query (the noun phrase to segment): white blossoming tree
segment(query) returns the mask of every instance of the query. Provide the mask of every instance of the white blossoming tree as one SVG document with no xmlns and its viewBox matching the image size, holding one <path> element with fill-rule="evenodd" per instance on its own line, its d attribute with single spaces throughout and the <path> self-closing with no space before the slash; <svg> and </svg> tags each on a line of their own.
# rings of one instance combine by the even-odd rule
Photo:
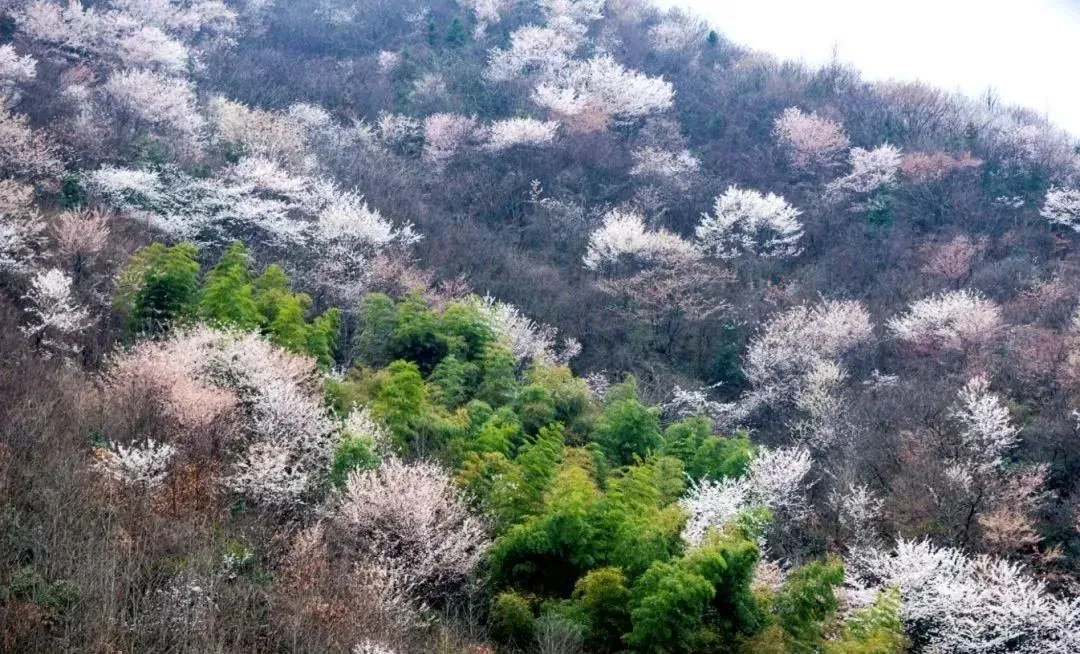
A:
<svg viewBox="0 0 1080 654">
<path fill-rule="evenodd" d="M 667 181 L 673 184 L 678 188 L 684 190 L 689 188 L 694 175 L 700 170 L 700 160 L 687 150 L 674 152 L 650 146 L 646 146 L 635 150 L 632 154 L 634 166 L 629 173 L 634 176 L 655 178 Z"/>
<path fill-rule="evenodd" d="M 379 568 L 396 579 L 414 601 L 419 603 L 447 599 L 460 591 L 489 543 L 486 524 L 469 514 L 467 505 L 447 473 L 431 462 L 405 463 L 392 457 L 384 461 L 379 469 L 351 473 L 332 521 L 339 536 L 359 565 Z"/>
<path fill-rule="evenodd" d="M 829 183 L 826 188 L 826 198 L 841 199 L 854 195 L 868 195 L 882 187 L 895 183 L 902 161 L 902 155 L 900 149 L 886 143 L 872 150 L 867 150 L 860 148 L 852 148 L 849 154 L 851 170 L 848 174 Z"/>
<path fill-rule="evenodd" d="M 153 489 L 161 485 L 168 473 L 169 467 L 177 452 L 176 448 L 170 444 L 156 442 L 152 439 L 141 444 L 125 445 L 112 443 L 99 453 L 98 468 L 114 480 L 124 485 L 144 489 Z"/>
<path fill-rule="evenodd" d="M 1080 231 L 1080 190 L 1063 188 L 1051 188 L 1046 193 L 1044 203 L 1039 214 L 1052 224 L 1068 227 L 1076 231 Z"/>
<path fill-rule="evenodd" d="M 701 544 L 710 529 L 719 529 L 743 514 L 756 508 L 766 508 L 787 519 L 797 519 L 805 513 L 806 507 L 805 491 L 807 487 L 805 480 L 812 467 L 812 461 L 809 452 L 801 448 L 792 448 L 772 450 L 763 447 L 752 461 L 746 474 L 742 477 L 713 480 L 704 479 L 692 483 L 681 504 L 690 516 L 682 534 L 683 539 L 692 546 Z"/>
<path fill-rule="evenodd" d="M 488 140 L 486 146 L 489 150 L 497 152 L 520 146 L 542 147 L 551 143 L 555 140 L 560 123 L 552 121 L 541 121 L 531 118 L 512 118 L 496 121 L 491 124 L 488 131 Z"/>
<path fill-rule="evenodd" d="M 79 305 L 74 296 L 71 277 L 59 269 L 52 268 L 38 273 L 32 278 L 30 289 L 26 296 L 28 303 L 29 324 L 23 330 L 26 335 L 48 350 L 63 352 L 74 352 L 79 350 L 72 342 L 74 337 L 89 324 L 90 318 L 88 311 Z"/>
<path fill-rule="evenodd" d="M 799 170 L 811 170 L 830 167 L 838 163 L 838 159 L 849 149 L 850 143 L 840 123 L 819 116 L 815 113 L 806 114 L 796 107 L 789 107 L 774 122 L 774 133 L 778 142 L 787 152 L 792 165 Z"/>
<path fill-rule="evenodd" d="M 698 254 L 693 245 L 674 234 L 663 229 L 652 231 L 646 229 L 643 216 L 635 212 L 615 209 L 605 215 L 602 225 L 591 234 L 587 251 L 584 257 L 584 265 L 588 270 L 599 271 L 617 266 L 625 259 L 647 264 L 671 264 L 681 261 L 690 261 L 697 258 Z"/>
<path fill-rule="evenodd" d="M 800 212 L 781 197 L 772 193 L 766 195 L 754 190 L 742 189 L 732 186 L 722 195 L 716 198 L 712 214 L 704 214 L 696 230 L 697 241 L 704 252 L 720 258 L 729 259 L 744 254 L 755 254 L 765 257 L 795 257 L 800 251 L 798 243 L 803 234 L 802 226 L 798 219 Z"/>
<path fill-rule="evenodd" d="M 1020 652 L 1033 654 L 1071 652 L 1080 647 L 1080 602 L 1052 596 L 1043 583 L 1028 575 L 1019 564 L 987 555 L 972 556 L 958 549 L 936 546 L 926 540 L 917 541 L 901 539 L 892 551 L 869 551 L 848 562 L 848 569 L 855 573 L 856 584 L 899 589 L 901 594 L 901 615 L 908 630 L 925 641 L 929 651 L 963 654 Z"/>
<path fill-rule="evenodd" d="M 605 125 L 608 120 L 623 121 L 638 118 L 665 111 L 673 105 L 674 87 L 662 78 L 656 78 L 625 68 L 608 54 L 583 61 L 573 61 L 550 78 L 537 86 L 533 94 L 534 102 L 562 120 L 586 130 Z"/>
<path fill-rule="evenodd" d="M 888 320 L 887 326 L 896 339 L 917 348 L 931 351 L 942 350 L 961 350 L 968 346 L 987 342 L 998 334 L 1002 324 L 1001 310 L 995 302 L 972 290 L 959 290 L 932 296 L 914 302 L 906 313 Z"/>
</svg>

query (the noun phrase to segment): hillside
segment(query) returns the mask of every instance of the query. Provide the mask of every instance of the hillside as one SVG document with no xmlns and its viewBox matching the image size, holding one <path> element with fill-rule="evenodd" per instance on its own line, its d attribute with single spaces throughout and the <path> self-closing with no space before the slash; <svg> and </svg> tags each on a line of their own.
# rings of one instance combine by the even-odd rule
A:
<svg viewBox="0 0 1080 654">
<path fill-rule="evenodd" d="M 8 651 L 565 652 L 1067 653 L 1080 650 L 1080 144 L 1032 111 L 903 81 L 871 83 L 838 62 L 814 70 L 742 48 L 695 16 L 629 0 L 0 0 L 0 648 Z"/>
</svg>

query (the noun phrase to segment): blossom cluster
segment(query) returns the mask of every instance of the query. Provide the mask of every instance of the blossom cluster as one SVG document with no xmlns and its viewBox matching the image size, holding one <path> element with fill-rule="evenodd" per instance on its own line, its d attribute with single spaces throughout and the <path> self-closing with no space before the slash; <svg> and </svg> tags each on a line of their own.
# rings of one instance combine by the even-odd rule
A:
<svg viewBox="0 0 1080 654">
<path fill-rule="evenodd" d="M 704 214 L 696 229 L 697 240 L 702 250 L 711 255 L 726 259 L 747 253 L 767 257 L 789 257 L 797 255 L 800 251 L 798 243 L 803 234 L 802 226 L 798 219 L 800 212 L 781 197 L 772 193 L 765 195 L 757 191 L 733 186 L 715 200 L 713 214 Z"/>
</svg>

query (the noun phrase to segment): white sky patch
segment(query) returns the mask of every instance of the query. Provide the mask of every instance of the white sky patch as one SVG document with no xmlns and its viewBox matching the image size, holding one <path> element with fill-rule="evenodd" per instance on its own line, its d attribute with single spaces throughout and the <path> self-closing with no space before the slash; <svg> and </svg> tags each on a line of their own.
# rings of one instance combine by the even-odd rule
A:
<svg viewBox="0 0 1080 654">
<path fill-rule="evenodd" d="M 708 19 L 716 30 L 732 41 L 786 59 L 801 60 L 812 66 L 829 61 L 835 47 L 841 61 L 853 64 L 869 79 L 919 80 L 976 97 L 992 87 L 1004 103 L 1023 105 L 1042 113 L 1075 135 L 1080 135 L 1080 85 L 1076 82 L 1076 66 L 1080 59 L 1080 2 L 1065 0 L 908 0 L 904 2 L 875 2 L 859 0 L 656 0 L 661 7 L 682 6 Z"/>
</svg>

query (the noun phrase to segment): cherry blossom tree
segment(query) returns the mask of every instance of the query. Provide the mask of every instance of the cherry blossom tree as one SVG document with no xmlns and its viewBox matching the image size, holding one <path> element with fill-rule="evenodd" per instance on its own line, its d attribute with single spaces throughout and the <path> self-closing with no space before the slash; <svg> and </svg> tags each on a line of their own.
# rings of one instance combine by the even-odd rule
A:
<svg viewBox="0 0 1080 654">
<path fill-rule="evenodd" d="M 423 461 L 408 464 L 392 457 L 385 460 L 378 469 L 351 473 L 333 518 L 333 523 L 352 556 L 361 564 L 372 564 L 389 572 L 403 584 L 409 596 L 419 602 L 436 601 L 448 598 L 459 592 L 489 543 L 486 526 L 478 519 L 470 515 L 465 502 L 448 474 L 435 464 Z"/>
<path fill-rule="evenodd" d="M 430 164 L 441 165 L 451 158 L 458 149 L 470 144 L 480 143 L 483 139 L 483 133 L 479 123 L 476 118 L 447 113 L 439 113 L 426 117 L 423 124 L 424 139 L 423 160 Z"/>
<path fill-rule="evenodd" d="M 669 181 L 679 188 L 684 190 L 689 188 L 692 177 L 700 170 L 700 160 L 687 150 L 674 152 L 650 146 L 646 146 L 631 152 L 635 163 L 630 172 L 631 176 L 646 177 L 654 177 Z"/>
<path fill-rule="evenodd" d="M 792 165 L 801 170 L 812 170 L 836 165 L 838 158 L 849 149 L 850 143 L 841 124 L 813 113 L 806 114 L 796 107 L 789 107 L 774 122 L 774 133 L 779 143 L 788 153 Z"/>
<path fill-rule="evenodd" d="M 67 353 L 77 352 L 78 348 L 71 340 L 89 324 L 90 316 L 86 309 L 80 306 L 74 296 L 71 277 L 58 269 L 52 268 L 34 275 L 26 299 L 29 303 L 28 311 L 30 322 L 23 330 L 25 334 L 49 350 Z"/>
<path fill-rule="evenodd" d="M 26 117 L 9 113 L 4 107 L 0 105 L 0 172 L 7 175 L 28 178 L 45 177 L 55 175 L 60 171 L 61 165 L 45 134 L 30 128 Z"/>
<path fill-rule="evenodd" d="M 497 152 L 520 146 L 542 147 L 554 141 L 560 124 L 553 121 L 541 121 L 531 118 L 511 118 L 497 121 L 491 124 L 488 130 L 488 140 L 486 146 L 489 150 Z"/>
<path fill-rule="evenodd" d="M 196 0 L 184 2 L 177 2 L 173 0 L 109 0 L 112 7 L 142 23 L 191 39 L 206 34 L 226 35 L 234 31 L 237 17 L 235 12 L 221 0 Z"/>
<path fill-rule="evenodd" d="M 132 116 L 146 124 L 164 129 L 175 134 L 191 144 L 197 144 L 206 121 L 197 110 L 194 90 L 191 84 L 185 80 L 171 77 L 149 70 L 128 70 L 113 74 L 103 87 L 117 104 Z"/>
<path fill-rule="evenodd" d="M 0 180 L 0 270 L 21 273 L 26 271 L 36 254 L 44 230 L 40 215 L 33 207 L 34 191 L 32 186 L 9 180 Z"/>
<path fill-rule="evenodd" d="M 890 319 L 886 324 L 896 339 L 920 348 L 935 350 L 963 350 L 967 345 L 983 343 L 995 337 L 1001 328 L 1002 322 L 1001 310 L 996 303 L 971 290 L 960 290 L 935 295 L 914 302 L 905 314 Z"/>
<path fill-rule="evenodd" d="M 643 217 L 635 212 L 615 209 L 605 215 L 602 225 L 591 234 L 587 251 L 583 259 L 586 269 L 597 271 L 616 266 L 625 258 L 648 264 L 666 264 L 697 259 L 698 255 L 692 244 L 665 230 L 647 231 Z"/>
<path fill-rule="evenodd" d="M 410 142 L 423 140 L 423 127 L 421 122 L 415 118 L 408 116 L 386 112 L 380 112 L 376 122 L 379 139 L 385 144 L 399 147 Z"/>
<path fill-rule="evenodd" d="M 802 416 L 791 425 L 795 438 L 810 447 L 825 448 L 837 443 L 848 431 L 841 391 L 848 374 L 837 360 L 845 353 L 869 341 L 873 334 L 873 325 L 864 306 L 856 301 L 827 300 L 813 306 L 799 305 L 771 319 L 750 342 L 742 367 L 753 389 L 736 402 L 718 424 L 725 428 L 734 426 L 765 405 L 793 406 Z"/>
<path fill-rule="evenodd" d="M 176 448 L 168 443 L 161 443 L 150 439 L 145 442 L 128 446 L 111 442 L 107 448 L 99 449 L 97 467 L 112 479 L 126 486 L 131 486 L 143 489 L 154 489 L 162 484 L 168 472 L 170 464 L 177 454 Z"/>
<path fill-rule="evenodd" d="M 740 515 L 755 508 L 767 508 L 788 518 L 796 518 L 805 512 L 805 479 L 813 465 L 810 455 L 805 449 L 793 448 L 770 450 L 763 447 L 752 461 L 746 474 L 737 478 L 726 477 L 719 480 L 705 479 L 692 483 L 681 504 L 690 517 L 682 533 L 683 539 L 692 546 L 701 545 L 710 529 L 719 529 Z"/>
<path fill-rule="evenodd" d="M 732 186 L 715 200 L 713 214 L 704 214 L 696 229 L 697 242 L 703 251 L 713 256 L 728 259 L 747 253 L 768 257 L 794 257 L 801 251 L 797 245 L 803 234 L 802 226 L 798 219 L 800 212 L 776 194 L 763 195 L 757 191 Z"/>
<path fill-rule="evenodd" d="M 251 239 L 252 229 L 265 234 L 270 244 L 290 251 L 290 257 L 310 280 L 343 301 L 355 301 L 367 286 L 373 260 L 382 252 L 405 252 L 421 238 L 407 222 L 395 226 L 354 191 L 343 189 L 330 180 L 289 173 L 274 161 L 260 157 L 247 157 L 210 179 L 191 178 L 173 167 L 157 171 L 141 171 L 106 167 L 86 175 L 89 189 L 116 207 L 176 237 L 197 242 L 220 243 L 238 238 Z"/>
<path fill-rule="evenodd" d="M 980 469 L 990 469 L 999 467 L 1003 464 L 1002 456 L 1017 443 L 1017 428 L 1012 425 L 1010 412 L 997 395 L 989 392 L 989 379 L 984 376 L 975 376 L 958 393 L 959 405 L 952 411 L 952 416 L 960 425 L 960 442 L 966 453 Z"/>
<path fill-rule="evenodd" d="M 575 339 L 563 339 L 561 349 L 557 345 L 558 331 L 555 327 L 536 322 L 524 314 L 516 307 L 488 295 L 475 301 L 475 305 L 486 316 L 493 331 L 506 342 L 515 358 L 520 361 L 548 364 L 566 364 L 580 352 L 580 346 Z"/>
<path fill-rule="evenodd" d="M 8 44 L 0 46 L 0 105 L 10 104 L 15 94 L 15 88 L 20 84 L 30 81 L 36 77 L 37 61 L 31 55 L 19 56 L 12 45 Z"/>
<path fill-rule="evenodd" d="M 222 332 L 201 325 L 176 332 L 166 340 L 142 342 L 130 352 L 117 357 L 106 378 L 106 391 L 116 396 L 135 388 L 149 389 L 158 397 L 165 414 L 187 429 L 205 426 L 235 410 L 242 433 L 230 452 L 218 453 L 225 458 L 224 486 L 240 496 L 272 509 L 293 510 L 316 498 L 318 489 L 324 488 L 334 447 L 341 427 L 324 406 L 315 360 L 285 351 L 256 334 L 244 332 Z"/>
<path fill-rule="evenodd" d="M 608 120 L 625 121 L 665 111 L 673 105 L 674 87 L 662 78 L 654 78 L 625 68 L 609 55 L 603 55 L 584 61 L 573 61 L 536 87 L 532 96 L 535 103 L 547 109 L 562 121 L 570 123 L 579 118 L 588 118 L 587 125 L 598 124 L 589 114 L 596 113 Z M 577 125 L 586 125 L 581 121 L 577 121 Z"/>
<path fill-rule="evenodd" d="M 68 55 L 78 56 L 93 53 L 107 53 L 114 50 L 118 31 L 113 17 L 85 7 L 77 0 L 62 5 L 51 0 L 34 0 L 15 14 L 16 23 L 21 31 L 34 40 L 53 45 Z"/>
<path fill-rule="evenodd" d="M 144 341 L 134 346 L 130 351 L 114 356 L 104 379 L 105 398 L 111 403 L 121 402 L 132 393 L 148 393 L 163 415 L 172 420 L 184 430 L 198 430 L 206 427 L 235 409 L 239 401 L 235 393 L 198 376 L 198 357 L 201 351 L 196 339 L 177 338 L 164 341 Z"/>
<path fill-rule="evenodd" d="M 567 65 L 577 44 L 565 35 L 552 29 L 533 25 L 528 25 L 516 30 L 511 34 L 509 48 L 505 50 L 494 49 L 490 52 L 488 66 L 484 72 L 484 76 L 491 81 L 507 82 L 524 76 L 536 76 L 542 79 L 548 78 Z"/>
<path fill-rule="evenodd" d="M 695 15 L 677 10 L 673 10 L 659 23 L 650 28 L 648 33 L 650 42 L 654 50 L 664 53 L 686 53 L 702 47 L 706 40 L 709 29 L 708 24 Z"/>
<path fill-rule="evenodd" d="M 1046 192 L 1043 208 L 1040 211 L 1040 215 L 1052 224 L 1068 227 L 1076 231 L 1080 231 L 1080 190 L 1054 187 Z"/>
<path fill-rule="evenodd" d="M 460 7 L 471 11 L 475 19 L 474 38 L 481 38 L 490 26 L 498 24 L 501 20 L 501 14 L 509 8 L 510 3 L 506 0 L 458 0 Z"/>
<path fill-rule="evenodd" d="M 860 148 L 852 148 L 849 154 L 851 170 L 848 174 L 829 183 L 826 188 L 826 198 L 840 199 L 852 195 L 864 195 L 872 193 L 882 187 L 894 183 L 901 164 L 901 150 L 886 143 L 872 150 L 867 150 Z"/>
<path fill-rule="evenodd" d="M 400 52 L 384 50 L 377 55 L 377 63 L 379 71 L 384 74 L 389 74 L 398 68 L 401 63 L 401 57 Z"/>
<path fill-rule="evenodd" d="M 827 300 L 813 306 L 801 305 L 794 307 L 770 320 L 750 343 L 744 365 L 748 378 L 754 385 L 767 385 L 780 382 L 792 374 L 803 374 L 822 360 L 834 360 L 846 352 L 869 341 L 873 333 L 873 326 L 868 312 L 860 302 Z"/>
<path fill-rule="evenodd" d="M 83 255 L 92 255 L 102 250 L 108 242 L 110 232 L 108 224 L 108 216 L 105 212 L 90 210 L 66 211 L 58 215 L 52 225 L 53 234 L 62 253 L 69 256 L 76 257 Z"/>
<path fill-rule="evenodd" d="M 119 46 L 120 56 L 126 66 L 154 69 L 174 75 L 182 75 L 186 72 L 189 61 L 189 52 L 181 41 L 172 38 L 160 29 L 153 26 L 145 26 L 120 39 Z"/>
<path fill-rule="evenodd" d="M 856 573 L 857 583 L 887 588 L 898 587 L 901 594 L 901 615 L 909 631 L 920 635 L 930 650 L 957 654 L 1023 652 L 1035 654 L 1039 652 L 1064 653 L 1080 648 L 1080 603 L 1051 596 L 1044 583 L 1029 576 L 1019 564 L 987 555 L 971 556 L 958 549 L 935 546 L 927 540 L 916 541 L 900 539 L 891 552 L 876 551 L 866 552 L 858 559 L 849 561 L 848 569 Z"/>
</svg>

